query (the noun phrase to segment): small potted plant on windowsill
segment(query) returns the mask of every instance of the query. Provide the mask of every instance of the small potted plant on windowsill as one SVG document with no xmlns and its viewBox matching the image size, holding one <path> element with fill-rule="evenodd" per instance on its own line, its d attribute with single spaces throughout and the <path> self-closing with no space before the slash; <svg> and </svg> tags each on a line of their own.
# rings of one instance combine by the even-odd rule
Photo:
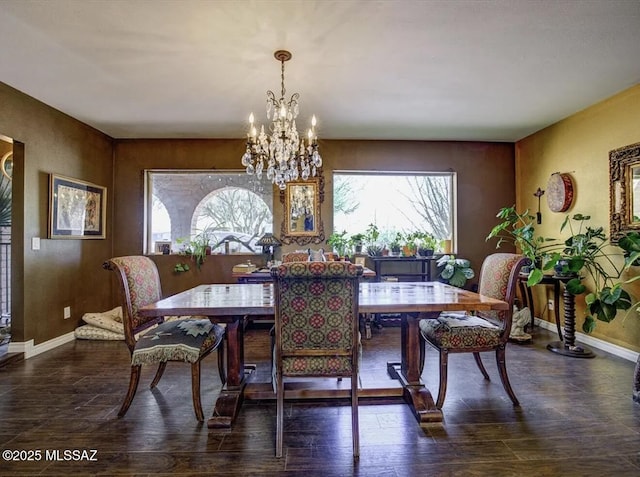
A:
<svg viewBox="0 0 640 477">
<path fill-rule="evenodd" d="M 353 246 L 354 253 L 358 254 L 362 253 L 363 243 L 365 239 L 366 238 L 364 233 L 356 233 L 349 238 L 349 244 L 352 248 Z"/>
<path fill-rule="evenodd" d="M 402 247 L 401 244 L 404 240 L 404 236 L 401 232 L 397 232 L 394 238 L 389 245 L 390 253 L 390 255 L 395 256 L 400 256 Z"/>
<path fill-rule="evenodd" d="M 344 231 L 339 233 L 337 232 L 332 233 L 327 240 L 327 243 L 337 255 L 342 260 L 345 256 L 349 241 L 347 237 L 347 233 L 348 232 Z"/>
<path fill-rule="evenodd" d="M 378 243 L 379 234 L 379 230 L 376 224 L 370 223 L 365 233 L 365 239 L 367 246 L 367 251 L 368 255 L 373 256 L 381 256 L 384 247 Z"/>
<path fill-rule="evenodd" d="M 417 248 L 417 252 L 419 256 L 425 257 L 432 256 L 438 249 L 440 245 L 440 241 L 436 239 L 433 235 L 427 232 L 416 232 Z"/>
</svg>

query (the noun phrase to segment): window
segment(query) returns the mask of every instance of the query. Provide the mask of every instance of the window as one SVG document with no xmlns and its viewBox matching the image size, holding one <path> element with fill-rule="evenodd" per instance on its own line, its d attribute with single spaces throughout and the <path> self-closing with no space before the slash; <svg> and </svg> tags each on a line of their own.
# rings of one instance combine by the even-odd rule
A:
<svg viewBox="0 0 640 477">
<path fill-rule="evenodd" d="M 242 172 L 155 170 L 148 170 L 145 174 L 145 185 L 147 193 L 147 208 L 146 253 L 156 250 L 156 242 L 171 241 L 171 249 L 174 253 L 180 251 L 187 242 L 199 236 L 208 238 L 213 253 L 224 253 L 228 247 L 229 252 L 261 253 L 262 249 L 255 244 L 263 234 L 273 230 L 273 189 L 270 181 L 265 178 L 261 180 Z"/>
<path fill-rule="evenodd" d="M 455 202 L 455 172 L 433 173 L 404 172 L 400 173 L 370 172 L 334 172 L 333 178 L 334 192 L 333 202 L 334 206 L 333 231 L 339 233 L 346 231 L 348 236 L 360 233 L 365 233 L 370 224 L 375 224 L 380 232 L 378 243 L 388 245 L 393 242 L 398 232 L 405 235 L 416 232 L 429 233 L 439 240 L 452 240 L 455 236 L 454 206 Z"/>
</svg>

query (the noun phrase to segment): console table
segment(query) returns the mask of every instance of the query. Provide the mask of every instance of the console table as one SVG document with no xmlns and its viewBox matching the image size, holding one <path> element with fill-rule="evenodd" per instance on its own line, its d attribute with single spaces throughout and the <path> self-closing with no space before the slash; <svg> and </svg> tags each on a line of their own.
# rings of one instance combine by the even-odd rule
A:
<svg viewBox="0 0 640 477">
<path fill-rule="evenodd" d="M 388 276 L 401 277 L 415 279 L 409 281 L 432 281 L 431 268 L 431 263 L 438 258 L 434 256 L 420 257 L 388 256 L 372 256 L 368 258 L 374 263 L 374 269 L 377 281 L 383 281 L 383 277 Z M 382 268 L 383 264 L 396 263 L 412 264 L 419 263 L 421 271 L 419 272 L 415 272 L 395 273 L 391 272 L 383 273 Z"/>
</svg>

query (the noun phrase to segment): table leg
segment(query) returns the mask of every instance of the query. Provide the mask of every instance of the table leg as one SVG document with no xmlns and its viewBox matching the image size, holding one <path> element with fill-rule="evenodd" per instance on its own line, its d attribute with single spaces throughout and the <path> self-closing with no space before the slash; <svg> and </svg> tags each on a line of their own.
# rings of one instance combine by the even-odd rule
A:
<svg viewBox="0 0 640 477">
<path fill-rule="evenodd" d="M 595 357 L 594 353 L 589 349 L 585 347 L 575 345 L 575 297 L 567 291 L 566 286 L 563 293 L 564 305 L 564 341 L 558 341 L 547 344 L 547 347 L 550 351 L 567 356 L 582 358 L 591 358 Z"/>
<path fill-rule="evenodd" d="M 245 365 L 244 360 L 244 331 L 243 318 L 239 317 L 232 322 L 227 324 L 226 329 L 227 354 L 226 358 L 227 380 L 220 393 L 215 404 L 212 417 L 207 421 L 208 428 L 230 428 L 237 414 L 242 403 L 243 393 L 247 378 L 255 369 L 255 366 Z"/>
<path fill-rule="evenodd" d="M 400 381 L 403 386 L 405 401 L 410 405 L 415 417 L 420 425 L 436 422 L 441 422 L 443 418 L 442 411 L 436 407 L 431 393 L 420 380 L 419 358 L 420 336 L 418 323 L 421 318 L 432 318 L 437 317 L 439 313 L 421 314 L 403 314 L 401 325 L 401 363 L 388 363 L 387 365 L 390 376 Z"/>
</svg>

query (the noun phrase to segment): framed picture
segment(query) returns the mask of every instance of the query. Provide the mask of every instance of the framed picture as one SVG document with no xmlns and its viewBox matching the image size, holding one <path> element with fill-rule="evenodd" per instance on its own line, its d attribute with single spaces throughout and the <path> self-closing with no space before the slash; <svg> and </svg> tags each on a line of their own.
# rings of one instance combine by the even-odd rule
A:
<svg viewBox="0 0 640 477">
<path fill-rule="evenodd" d="M 361 256 L 357 256 L 359 257 L 355 257 L 355 264 L 360 266 L 365 267 L 365 257 Z"/>
<path fill-rule="evenodd" d="M 156 254 L 164 254 L 166 255 L 171 253 L 171 248 L 172 242 L 170 241 L 155 241 L 155 250 Z"/>
<path fill-rule="evenodd" d="M 284 210 L 281 234 L 281 239 L 285 244 L 294 243 L 301 245 L 313 243 L 321 243 L 324 239 L 324 233 L 320 213 L 320 206 L 323 200 L 323 183 L 318 177 L 304 181 L 292 181 L 287 183 L 280 200 L 284 203 Z"/>
<path fill-rule="evenodd" d="M 50 174 L 49 207 L 49 238 L 56 239 L 103 239 L 107 236 L 105 232 L 106 224 L 106 188 L 98 185 L 67 177 Z"/>
</svg>

